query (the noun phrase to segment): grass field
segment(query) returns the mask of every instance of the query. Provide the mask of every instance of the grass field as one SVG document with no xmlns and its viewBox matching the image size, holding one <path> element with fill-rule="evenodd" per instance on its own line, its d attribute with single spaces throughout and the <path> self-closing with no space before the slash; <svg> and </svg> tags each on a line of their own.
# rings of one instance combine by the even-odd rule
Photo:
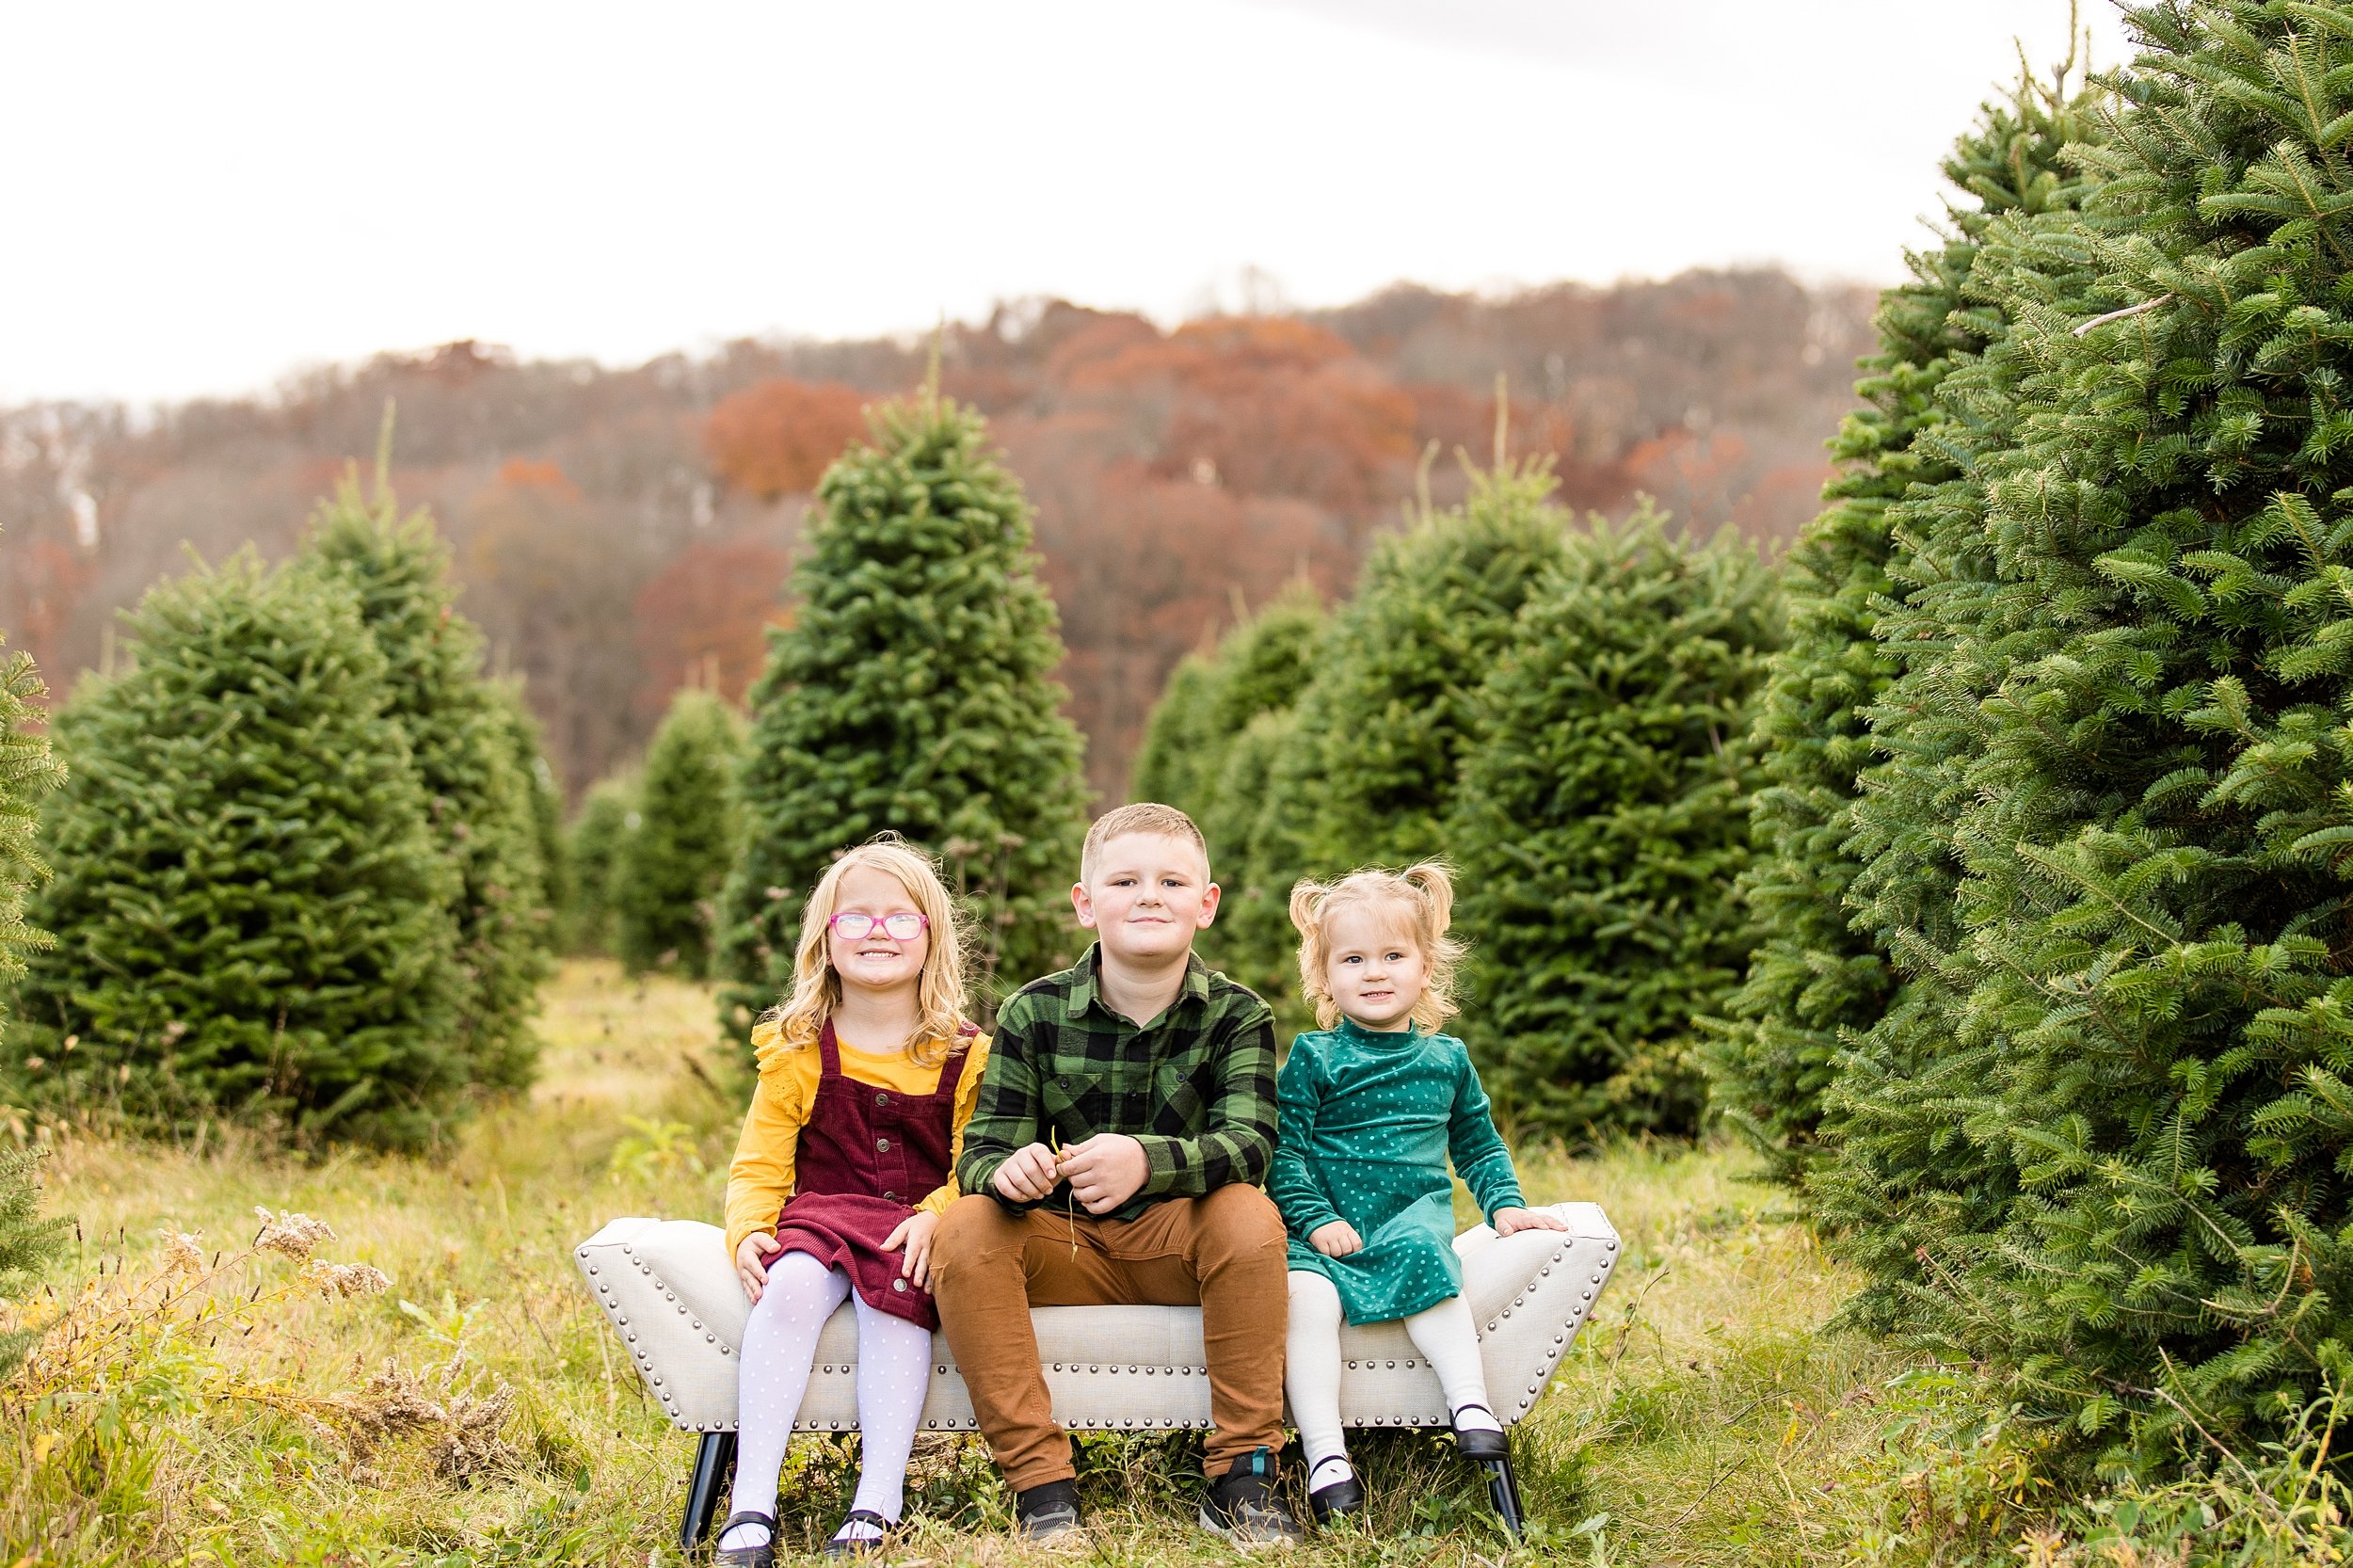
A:
<svg viewBox="0 0 2353 1568">
<path fill-rule="evenodd" d="M 79 1222 L 79 1256 L 54 1289 L 12 1308 L 52 1331 L 0 1404 L 0 1438 L 10 1449 L 0 1504 L 0 1563 L 676 1563 L 674 1533 L 692 1442 L 660 1418 L 579 1284 L 568 1248 L 611 1216 L 716 1217 L 739 1107 L 712 1051 L 712 1006 L 702 989 L 575 962 L 549 988 L 544 1075 L 527 1101 L 488 1111 L 445 1159 L 411 1161 L 341 1154 L 312 1163 L 258 1149 L 242 1134 L 205 1134 L 174 1148 L 50 1128 L 49 1207 Z M 1733 1150 L 1627 1146 L 1589 1158 L 1524 1152 L 1530 1195 L 1601 1202 L 1627 1241 L 1627 1256 L 1548 1397 L 1518 1432 L 1525 1491 L 1539 1525 L 1516 1549 L 1497 1531 L 1475 1477 L 1439 1440 L 1399 1433 L 1365 1446 L 1375 1529 L 1320 1540 L 1303 1561 L 1423 1567 L 1536 1560 L 1590 1564 L 2106 1561 L 2054 1527 L 2033 1440 L 1989 1417 L 1968 1379 L 1916 1366 L 1856 1337 L 1821 1332 L 1849 1284 Z M 1088 1554 L 1102 1561 L 1221 1560 L 1233 1555 L 1191 1528 L 1192 1441 L 1105 1438 L 1085 1444 L 1082 1484 L 1096 1514 Z M 1002 1533 L 1007 1501 L 976 1442 L 957 1439 L 919 1453 L 915 1517 L 892 1561 L 1016 1564 L 1030 1557 Z M 820 1540 L 838 1519 L 851 1475 L 845 1445 L 809 1442 L 787 1467 L 787 1539 Z M 312 1242 L 279 1224 L 257 1252 L 258 1208 L 326 1221 L 335 1236 Z"/>
</svg>

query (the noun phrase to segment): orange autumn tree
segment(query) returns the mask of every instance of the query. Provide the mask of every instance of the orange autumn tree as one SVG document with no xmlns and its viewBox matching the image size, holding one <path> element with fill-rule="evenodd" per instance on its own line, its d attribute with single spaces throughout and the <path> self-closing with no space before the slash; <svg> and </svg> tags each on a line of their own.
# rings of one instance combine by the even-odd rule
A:
<svg viewBox="0 0 2353 1568">
<path fill-rule="evenodd" d="M 766 501 L 811 491 L 829 463 L 864 432 L 863 395 L 853 388 L 831 382 L 811 384 L 786 377 L 760 382 L 725 399 L 712 409 L 705 425 L 704 445 L 718 476 L 729 486 Z"/>
</svg>

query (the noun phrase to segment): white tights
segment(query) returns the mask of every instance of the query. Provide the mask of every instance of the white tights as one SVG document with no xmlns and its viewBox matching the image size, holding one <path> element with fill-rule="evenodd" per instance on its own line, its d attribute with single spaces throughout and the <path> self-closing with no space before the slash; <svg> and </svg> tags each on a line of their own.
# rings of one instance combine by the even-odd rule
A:
<svg viewBox="0 0 2353 1568">
<path fill-rule="evenodd" d="M 903 1512 L 904 1474 L 931 1371 L 931 1335 L 918 1324 L 876 1310 L 853 1294 L 847 1275 L 805 1253 L 787 1252 L 769 1263 L 764 1291 L 750 1311 L 740 1356 L 739 1445 L 730 1512 L 773 1512 L 788 1439 L 805 1395 L 821 1330 L 846 1296 L 856 1303 L 857 1339 L 857 1400 L 862 1438 L 860 1480 L 851 1511 L 868 1510 L 895 1524 Z M 727 1532 L 718 1544 L 723 1551 L 760 1545 L 769 1532 L 748 1524 Z M 871 1526 L 855 1531 L 861 1538 L 875 1538 Z"/>
<path fill-rule="evenodd" d="M 1289 1315 L 1287 1350 L 1286 1389 L 1309 1469 L 1308 1490 L 1319 1490 L 1351 1475 L 1339 1410 L 1342 1308 L 1337 1289 L 1325 1276 L 1310 1270 L 1289 1273 Z M 1463 1430 L 1501 1430 L 1489 1406 L 1475 1322 L 1460 1294 L 1401 1320 L 1410 1338 L 1438 1377 L 1452 1420 Z"/>
</svg>

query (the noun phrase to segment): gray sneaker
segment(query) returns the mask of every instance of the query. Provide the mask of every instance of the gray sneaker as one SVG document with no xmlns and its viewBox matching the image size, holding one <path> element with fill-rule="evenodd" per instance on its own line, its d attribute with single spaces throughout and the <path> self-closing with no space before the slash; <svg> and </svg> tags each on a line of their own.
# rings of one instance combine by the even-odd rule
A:
<svg viewBox="0 0 2353 1568">
<path fill-rule="evenodd" d="M 1288 1546 L 1305 1544 L 1305 1533 L 1277 1490 L 1270 1450 L 1260 1447 L 1209 1483 L 1199 1509 L 1199 1526 L 1245 1551 L 1263 1546 Z"/>
<path fill-rule="evenodd" d="M 1024 1539 L 1042 1541 L 1071 1534 L 1083 1528 L 1074 1480 L 1055 1480 L 1019 1492 L 1016 1499 L 1016 1530 Z"/>
</svg>

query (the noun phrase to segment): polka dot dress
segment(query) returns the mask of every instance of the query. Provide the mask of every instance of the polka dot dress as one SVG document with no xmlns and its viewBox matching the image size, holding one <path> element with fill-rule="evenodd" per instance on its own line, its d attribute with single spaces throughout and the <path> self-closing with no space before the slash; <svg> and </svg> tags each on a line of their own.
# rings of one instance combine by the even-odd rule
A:
<svg viewBox="0 0 2353 1568">
<path fill-rule="evenodd" d="M 1449 1157 L 1485 1213 L 1524 1203 L 1508 1150 L 1495 1127 L 1488 1101 L 1463 1042 L 1451 1036 L 1422 1031 L 1374 1032 L 1345 1020 L 1335 1030 L 1298 1035 L 1279 1078 L 1280 1134 L 1269 1188 L 1291 1233 L 1288 1267 L 1321 1273 L 1333 1282 L 1351 1324 L 1405 1318 L 1460 1293 Z M 1328 1258 L 1305 1244 L 1308 1234 L 1334 1220 L 1345 1220 L 1365 1239 L 1362 1251 L 1343 1258 Z"/>
</svg>

